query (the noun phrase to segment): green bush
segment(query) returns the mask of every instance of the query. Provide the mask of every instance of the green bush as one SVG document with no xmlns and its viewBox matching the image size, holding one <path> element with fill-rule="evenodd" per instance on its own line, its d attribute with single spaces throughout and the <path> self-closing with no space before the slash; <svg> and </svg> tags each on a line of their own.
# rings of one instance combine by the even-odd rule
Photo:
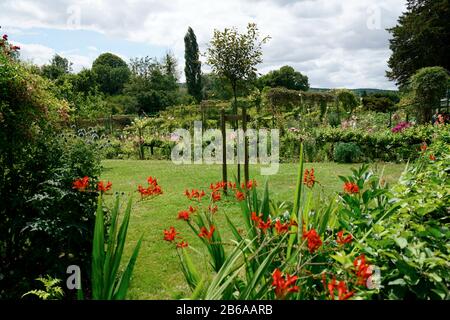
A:
<svg viewBox="0 0 450 320">
<path fill-rule="evenodd" d="M 34 279 L 47 273 L 51 277 L 63 278 L 66 274 L 66 268 L 73 264 L 86 268 L 90 263 L 90 254 L 97 193 L 95 189 L 96 178 L 100 173 L 99 158 L 92 146 L 79 139 L 66 140 L 58 135 L 55 130 L 56 124 L 64 114 L 66 104 L 58 100 L 49 90 L 49 82 L 34 74 L 25 66 L 11 59 L 0 52 L 0 137 L 0 194 L 2 199 L 0 206 L 0 298 L 18 298 L 34 286 Z M 73 180 L 89 175 L 90 182 L 94 187 L 92 192 L 78 192 L 72 188 Z"/>
<path fill-rule="evenodd" d="M 335 147 L 334 154 L 334 161 L 340 163 L 354 163 L 358 162 L 361 158 L 362 154 L 361 150 L 357 144 L 353 143 L 337 143 Z"/>
</svg>

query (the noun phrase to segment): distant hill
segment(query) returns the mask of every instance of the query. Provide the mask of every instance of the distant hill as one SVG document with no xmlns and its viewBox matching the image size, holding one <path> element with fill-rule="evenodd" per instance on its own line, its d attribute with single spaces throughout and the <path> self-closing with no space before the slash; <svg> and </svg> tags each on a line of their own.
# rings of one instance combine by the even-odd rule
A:
<svg viewBox="0 0 450 320">
<path fill-rule="evenodd" d="M 356 94 L 360 96 L 362 96 L 365 91 L 367 95 L 378 93 L 398 93 L 398 90 L 387 90 L 383 89 L 365 88 L 359 88 L 355 89 L 348 89 L 354 92 Z M 310 88 L 309 91 L 314 92 L 322 92 L 332 90 L 328 88 Z"/>
</svg>

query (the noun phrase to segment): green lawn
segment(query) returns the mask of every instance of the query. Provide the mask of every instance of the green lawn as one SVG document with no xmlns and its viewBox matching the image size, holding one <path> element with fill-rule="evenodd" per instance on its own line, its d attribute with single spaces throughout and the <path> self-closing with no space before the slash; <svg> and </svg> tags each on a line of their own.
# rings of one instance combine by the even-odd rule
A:
<svg viewBox="0 0 450 320">
<path fill-rule="evenodd" d="M 134 202 L 128 237 L 127 253 L 129 254 L 140 236 L 144 236 L 142 246 L 136 266 L 128 298 L 133 299 L 174 299 L 185 297 L 188 292 L 173 244 L 163 241 L 163 229 L 174 226 L 189 243 L 192 248 L 202 248 L 199 241 L 185 222 L 176 219 L 178 211 L 188 208 L 190 203 L 183 193 L 186 188 L 199 188 L 207 190 L 210 183 L 221 180 L 221 167 L 217 165 L 185 165 L 177 166 L 168 161 L 107 160 L 103 162 L 104 170 L 101 179 L 113 182 L 113 191 L 123 193 L 125 198 L 132 191 Z M 294 192 L 297 169 L 297 164 L 281 164 L 278 174 L 268 177 L 270 190 L 272 199 L 292 201 Z M 350 175 L 350 168 L 356 165 L 349 165 L 330 163 L 305 164 L 305 168 L 314 167 L 317 179 L 323 187 L 325 193 L 331 194 L 342 189 L 342 184 L 337 175 Z M 136 191 L 138 184 L 146 185 L 147 176 L 156 176 L 165 194 L 154 199 L 142 201 Z M 217 214 L 218 226 L 226 226 L 222 213 L 227 213 L 235 222 L 239 223 L 240 213 L 238 206 L 232 201 L 223 200 L 219 204 L 219 210 Z M 403 170 L 404 165 L 389 164 L 379 164 L 372 167 L 380 172 L 384 167 L 384 176 L 387 182 L 395 182 Z M 252 166 L 250 174 L 261 186 L 267 178 L 260 176 L 259 166 Z M 195 262 L 203 266 L 206 260 L 199 254 L 195 254 Z M 222 237 L 226 240 L 231 238 L 230 234 L 222 231 Z M 232 177 L 235 168 L 229 167 Z"/>
</svg>

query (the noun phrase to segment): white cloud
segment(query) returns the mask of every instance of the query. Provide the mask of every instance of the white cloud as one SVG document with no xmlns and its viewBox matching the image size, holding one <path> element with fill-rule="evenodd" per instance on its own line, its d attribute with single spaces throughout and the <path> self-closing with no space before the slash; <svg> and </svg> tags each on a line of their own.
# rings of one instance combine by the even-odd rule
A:
<svg viewBox="0 0 450 320">
<path fill-rule="evenodd" d="M 297 1 L 281 0 L 211 0 L 207 1 L 193 0 L 113 0 L 109 1 L 93 0 L 65 0 L 59 1 L 3 0 L 0 6 L 0 20 L 5 25 L 15 28 L 47 27 L 52 28 L 69 29 L 74 27 L 73 23 L 80 20 L 82 29 L 95 30 L 120 39 L 126 39 L 171 49 L 177 56 L 182 68 L 184 47 L 183 38 L 188 26 L 192 27 L 196 33 L 201 50 L 205 50 L 214 29 L 236 26 L 242 30 L 250 20 L 257 23 L 263 35 L 269 34 L 273 39 L 264 47 L 264 62 L 259 68 L 262 73 L 288 63 L 308 75 L 313 86 L 354 87 L 371 87 L 394 88 L 393 84 L 384 77 L 389 55 L 388 41 L 389 35 L 385 28 L 393 26 L 406 5 L 404 0 L 301 0 Z M 87 63 L 87 59 L 74 56 L 81 63 Z"/>
<path fill-rule="evenodd" d="M 41 66 L 42 65 L 47 63 L 53 56 L 57 52 L 53 49 L 40 44 L 25 44 L 18 42 L 14 42 L 14 44 L 20 46 L 21 50 L 20 51 L 20 55 L 22 60 L 28 61 Z"/>
</svg>

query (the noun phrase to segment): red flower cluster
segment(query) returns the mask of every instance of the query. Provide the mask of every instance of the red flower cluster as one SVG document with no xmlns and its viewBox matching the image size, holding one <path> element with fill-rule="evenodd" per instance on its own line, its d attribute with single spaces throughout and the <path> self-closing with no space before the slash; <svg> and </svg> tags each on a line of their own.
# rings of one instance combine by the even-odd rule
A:
<svg viewBox="0 0 450 320">
<path fill-rule="evenodd" d="M 270 218 L 269 217 L 265 223 L 262 219 L 259 219 L 257 226 L 260 229 L 264 232 L 266 232 L 266 230 L 271 228 L 271 226 L 272 222 Z"/>
<path fill-rule="evenodd" d="M 209 240 L 211 240 L 211 239 L 213 235 L 215 230 L 215 226 L 213 225 L 212 225 L 209 230 L 205 227 L 203 227 L 200 229 L 200 233 L 197 235 L 201 238 L 205 238 Z"/>
<path fill-rule="evenodd" d="M 428 147 L 426 143 L 424 142 L 423 142 L 420 147 L 421 151 L 424 152 L 428 149 Z"/>
<path fill-rule="evenodd" d="M 242 189 L 244 189 L 251 190 L 252 188 L 257 186 L 256 180 L 248 180 L 246 184 L 244 183 L 241 184 Z"/>
<path fill-rule="evenodd" d="M 304 181 L 303 181 L 305 185 L 309 188 L 313 188 L 316 182 L 316 181 L 314 173 L 314 168 L 311 168 L 311 170 L 306 169 L 304 173 Z"/>
<path fill-rule="evenodd" d="M 348 235 L 344 237 L 343 234 L 344 234 L 344 230 L 342 230 L 337 233 L 337 238 L 336 242 L 341 245 L 343 245 L 347 243 L 350 243 L 352 240 L 353 239 L 351 234 L 348 234 Z"/>
<path fill-rule="evenodd" d="M 15 45 L 9 44 L 7 43 L 8 39 L 8 35 L 4 34 L 0 40 L 0 48 L 8 55 L 21 49 L 20 48 L 20 47 Z"/>
<path fill-rule="evenodd" d="M 429 157 L 430 160 L 432 161 L 436 161 L 436 158 L 432 153 Z"/>
<path fill-rule="evenodd" d="M 263 219 L 262 218 L 262 214 L 257 215 L 256 212 L 252 212 L 251 219 L 255 223 L 256 227 L 260 229 L 264 232 L 266 232 L 267 229 L 271 228 L 272 221 L 269 217 L 265 223 Z"/>
<path fill-rule="evenodd" d="M 188 246 L 188 243 L 184 241 L 180 241 L 182 242 L 177 243 L 177 248 L 183 248 Z"/>
<path fill-rule="evenodd" d="M 235 196 L 238 201 L 242 201 L 245 200 L 245 194 L 242 192 L 237 190 L 235 194 Z"/>
<path fill-rule="evenodd" d="M 220 182 L 216 182 L 215 184 L 211 183 L 209 189 L 211 189 L 213 193 L 217 191 L 221 191 L 220 190 L 224 189 L 224 188 L 227 184 L 228 183 L 222 181 Z"/>
<path fill-rule="evenodd" d="M 315 252 L 322 244 L 322 242 L 319 235 L 317 233 L 315 229 L 311 229 L 311 230 L 303 233 L 303 239 L 307 239 L 307 245 L 310 252 L 311 253 Z"/>
<path fill-rule="evenodd" d="M 196 200 L 200 202 L 202 198 L 206 195 L 205 191 L 200 191 L 197 189 L 192 189 L 190 193 L 189 190 L 186 189 L 185 192 L 186 197 L 191 200 Z"/>
<path fill-rule="evenodd" d="M 211 214 L 215 214 L 218 210 L 218 206 L 217 205 L 211 206 L 213 205 L 209 205 L 208 208 L 208 209 Z"/>
<path fill-rule="evenodd" d="M 169 230 L 165 230 L 163 231 L 164 235 L 164 240 L 171 242 L 175 240 L 175 239 L 179 233 L 177 232 L 176 231 L 174 227 L 170 227 Z"/>
<path fill-rule="evenodd" d="M 188 210 L 179 211 L 178 215 L 178 219 L 182 220 L 189 221 L 190 217 L 190 215 L 194 213 L 197 210 L 191 206 L 190 206 Z"/>
<path fill-rule="evenodd" d="M 285 223 L 283 224 L 279 221 L 281 220 L 277 220 L 275 224 L 275 228 L 278 234 L 282 234 L 288 232 L 290 225 L 291 224 Z"/>
<path fill-rule="evenodd" d="M 213 202 L 216 202 L 221 200 L 221 195 L 219 191 L 214 191 L 211 195 Z"/>
<path fill-rule="evenodd" d="M 322 279 L 325 290 L 328 290 L 330 297 L 331 301 L 335 299 L 335 291 L 337 288 L 338 294 L 338 300 L 346 300 L 350 298 L 354 295 L 354 292 L 348 290 L 347 286 L 344 281 L 339 281 L 338 285 L 337 283 L 336 285 L 336 279 L 333 277 L 332 281 L 330 283 L 326 284 L 325 274 L 323 274 L 323 278 Z"/>
<path fill-rule="evenodd" d="M 355 259 L 353 263 L 355 268 L 356 268 L 357 284 L 363 286 L 367 286 L 367 282 L 368 278 L 372 275 L 372 270 L 371 270 L 369 265 L 367 264 L 365 259 L 365 255 L 363 254 Z"/>
<path fill-rule="evenodd" d="M 141 194 L 141 198 L 160 195 L 163 193 L 161 188 L 158 184 L 156 178 L 150 177 L 147 179 L 148 185 L 147 189 L 141 186 L 143 185 L 138 185 L 138 192 Z"/>
<path fill-rule="evenodd" d="M 358 185 L 352 182 L 346 182 L 344 185 L 344 191 L 349 194 L 355 194 L 359 192 L 359 189 Z"/>
<path fill-rule="evenodd" d="M 73 189 L 77 189 L 78 191 L 83 192 L 88 188 L 89 184 L 89 177 L 87 176 L 83 177 L 85 178 L 80 178 L 75 180 L 73 183 Z"/>
<path fill-rule="evenodd" d="M 258 223 L 262 217 L 263 215 L 261 214 L 257 215 L 256 212 L 252 212 L 251 216 L 251 220 L 255 222 L 256 223 Z"/>
<path fill-rule="evenodd" d="M 281 272 L 279 269 L 275 269 L 272 275 L 273 281 L 272 286 L 275 287 L 275 294 L 278 299 L 283 299 L 291 292 L 297 292 L 299 291 L 299 287 L 295 285 L 298 278 L 297 276 L 292 276 L 286 273 L 286 277 L 283 277 Z"/>
<path fill-rule="evenodd" d="M 108 181 L 109 182 L 105 185 L 103 181 L 100 181 L 97 186 L 97 190 L 102 193 L 104 193 L 108 191 L 112 188 L 112 183 Z"/>
</svg>

